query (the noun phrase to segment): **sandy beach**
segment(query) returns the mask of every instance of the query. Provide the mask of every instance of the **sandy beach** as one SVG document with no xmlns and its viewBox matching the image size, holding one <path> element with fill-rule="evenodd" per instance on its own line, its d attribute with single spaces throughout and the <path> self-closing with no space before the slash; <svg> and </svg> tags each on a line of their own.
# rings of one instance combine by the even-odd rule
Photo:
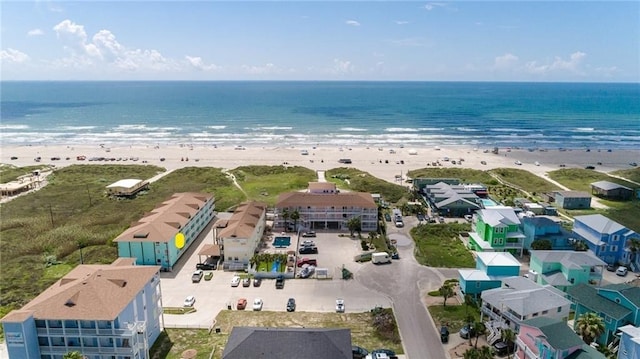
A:
<svg viewBox="0 0 640 359">
<path fill-rule="evenodd" d="M 562 165 L 568 168 L 583 168 L 588 165 L 594 165 L 597 171 L 609 172 L 613 170 L 631 168 L 630 163 L 640 161 L 640 150 L 564 150 L 548 150 L 500 149 L 497 155 L 483 148 L 455 147 L 414 147 L 410 148 L 392 147 L 334 147 L 322 146 L 276 147 L 195 146 L 189 145 L 163 146 L 116 146 L 110 147 L 102 145 L 86 146 L 4 146 L 0 162 L 20 166 L 37 165 L 35 158 L 40 157 L 42 162 L 60 167 L 76 164 L 153 164 L 170 170 L 190 166 L 213 167 L 229 169 L 247 165 L 281 165 L 302 166 L 315 170 L 325 170 L 343 166 L 354 167 L 391 182 L 397 182 L 397 176 L 406 176 L 407 171 L 431 166 L 435 161 L 445 168 L 451 167 L 481 169 L 488 169 L 504 167 L 523 169 L 544 177 L 544 173 L 558 169 Z M 115 158 L 115 161 L 88 161 L 95 157 Z M 339 159 L 351 159 L 351 164 L 340 164 Z M 83 155 L 86 160 L 77 160 Z"/>
</svg>

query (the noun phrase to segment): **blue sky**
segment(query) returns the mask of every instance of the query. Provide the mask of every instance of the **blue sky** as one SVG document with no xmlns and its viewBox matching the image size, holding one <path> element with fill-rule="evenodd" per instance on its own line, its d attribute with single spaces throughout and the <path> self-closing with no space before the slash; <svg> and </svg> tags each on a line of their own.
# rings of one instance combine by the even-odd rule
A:
<svg viewBox="0 0 640 359">
<path fill-rule="evenodd" d="M 563 2 L 479 1 L 452 2 L 392 1 L 292 1 L 224 2 L 202 1 L 111 1 L 105 2 L 1 1 L 1 80 L 383 80 L 458 81 L 521 81 L 640 82 L 640 1 L 618 2 L 568 1 Z"/>
</svg>

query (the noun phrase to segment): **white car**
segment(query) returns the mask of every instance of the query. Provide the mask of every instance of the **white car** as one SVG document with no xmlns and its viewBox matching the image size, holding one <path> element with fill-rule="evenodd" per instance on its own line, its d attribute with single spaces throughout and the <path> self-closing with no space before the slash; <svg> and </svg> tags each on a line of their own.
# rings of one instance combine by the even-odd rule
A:
<svg viewBox="0 0 640 359">
<path fill-rule="evenodd" d="M 628 272 L 628 270 L 627 268 L 623 266 L 619 266 L 616 271 L 616 275 L 621 276 L 626 276 Z"/>
<path fill-rule="evenodd" d="M 261 310 L 263 306 L 263 302 L 261 298 L 255 298 L 253 304 L 253 310 L 255 311 L 259 311 Z"/>
<path fill-rule="evenodd" d="M 340 313 L 344 313 L 345 311 L 345 307 L 344 300 L 340 298 L 339 298 L 337 299 L 336 300 L 336 312 Z"/>
<path fill-rule="evenodd" d="M 515 163 L 517 165 L 522 165 L 522 162 L 518 160 L 516 160 Z"/>
<path fill-rule="evenodd" d="M 238 276 L 234 276 L 231 281 L 231 287 L 238 287 L 241 281 L 241 278 Z"/>
<path fill-rule="evenodd" d="M 184 306 L 187 307 L 193 307 L 195 303 L 195 296 L 188 296 L 184 301 Z"/>
</svg>

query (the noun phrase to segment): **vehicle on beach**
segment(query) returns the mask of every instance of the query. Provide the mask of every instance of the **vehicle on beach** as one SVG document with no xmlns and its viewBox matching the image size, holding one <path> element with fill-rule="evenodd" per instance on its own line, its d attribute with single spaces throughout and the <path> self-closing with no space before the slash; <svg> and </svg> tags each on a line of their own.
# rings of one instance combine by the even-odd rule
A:
<svg viewBox="0 0 640 359">
<path fill-rule="evenodd" d="M 537 161 L 535 161 L 534 164 L 536 166 L 540 166 L 540 163 Z"/>
<path fill-rule="evenodd" d="M 482 162 L 481 160 L 481 164 L 483 165 L 487 165 L 487 162 L 483 160 Z"/>
<path fill-rule="evenodd" d="M 522 162 L 518 160 L 517 159 L 514 163 L 517 165 L 522 165 Z"/>
<path fill-rule="evenodd" d="M 15 156 L 13 156 L 12 155 L 11 160 L 16 160 L 19 158 Z"/>
<path fill-rule="evenodd" d="M 294 312 L 296 308 L 296 303 L 294 298 L 289 298 L 287 304 L 286 308 L 287 312 Z"/>
</svg>

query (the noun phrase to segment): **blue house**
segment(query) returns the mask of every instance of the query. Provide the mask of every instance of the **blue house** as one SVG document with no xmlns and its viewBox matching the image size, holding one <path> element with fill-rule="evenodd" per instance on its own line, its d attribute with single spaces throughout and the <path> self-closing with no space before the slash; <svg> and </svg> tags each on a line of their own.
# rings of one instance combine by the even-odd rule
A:
<svg viewBox="0 0 640 359">
<path fill-rule="evenodd" d="M 125 231 L 113 241 L 117 243 L 119 256 L 136 258 L 136 264 L 143 265 L 159 265 L 163 271 L 171 271 L 178 260 L 198 237 L 214 217 L 214 198 L 211 194 L 199 193 L 176 193 Z"/>
<path fill-rule="evenodd" d="M 569 240 L 570 232 L 566 230 L 558 223 L 546 217 L 526 217 L 522 219 L 524 236 L 525 234 L 524 248 L 530 251 L 533 241 L 542 239 L 549 240 L 554 250 L 566 250 L 573 249 L 572 243 Z"/>
<path fill-rule="evenodd" d="M 627 325 L 622 327 L 618 328 L 620 335 L 620 340 L 617 359 L 635 359 L 640 358 L 640 327 L 631 325 Z"/>
<path fill-rule="evenodd" d="M 588 312 L 592 312 L 598 314 L 603 320 L 605 326 L 605 330 L 601 336 L 596 339 L 597 343 L 606 345 L 612 341 L 619 328 L 628 324 L 635 326 L 640 325 L 640 287 L 636 287 L 628 284 L 613 284 L 602 287 L 595 287 L 585 284 L 579 284 L 571 287 L 567 290 L 568 298 L 574 302 L 575 306 L 575 318 L 577 319 L 584 314 Z M 574 330 L 577 322 L 578 321 L 574 322 Z"/>
<path fill-rule="evenodd" d="M 463 297 L 467 294 L 478 299 L 483 290 L 498 288 L 502 287 L 502 280 L 507 277 L 518 276 L 520 273 L 520 264 L 514 256 L 508 252 L 476 252 L 476 269 L 458 269 L 459 275 L 460 296 Z"/>
<path fill-rule="evenodd" d="M 640 260 L 639 256 L 633 256 L 633 251 L 629 247 L 632 239 L 640 240 L 640 235 L 618 223 L 600 214 L 577 216 L 574 219 L 573 235 L 586 243 L 589 249 L 598 257 L 607 263 L 614 264 L 620 263 L 630 265 L 634 272 L 640 269 Z"/>
<path fill-rule="evenodd" d="M 135 266 L 133 258 L 119 258 L 110 265 L 80 265 L 20 309 L 12 311 L 1 319 L 4 330 L 9 359 L 58 359 L 68 352 L 77 351 L 89 359 L 116 358 L 128 358 L 145 359 L 150 358 L 149 350 L 163 329 L 159 266 Z"/>
</svg>

